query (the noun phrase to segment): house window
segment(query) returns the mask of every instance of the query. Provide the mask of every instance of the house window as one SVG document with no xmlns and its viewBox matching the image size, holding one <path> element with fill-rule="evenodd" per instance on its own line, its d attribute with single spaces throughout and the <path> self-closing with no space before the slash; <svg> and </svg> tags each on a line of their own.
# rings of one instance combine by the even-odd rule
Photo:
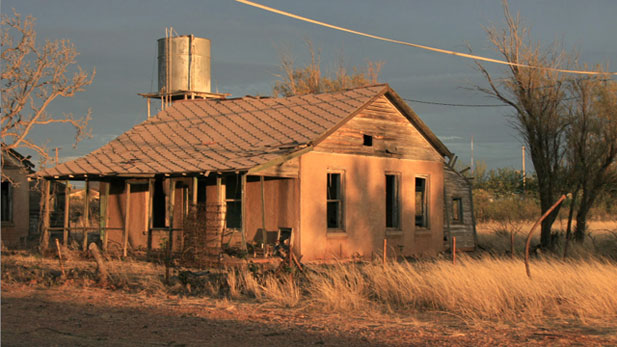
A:
<svg viewBox="0 0 617 347">
<path fill-rule="evenodd" d="M 226 214 L 226 224 L 227 228 L 240 229 L 242 226 L 242 197 L 240 175 L 225 176 L 225 192 Z"/>
<path fill-rule="evenodd" d="M 12 221 L 12 186 L 9 181 L 5 181 L 1 183 L 1 202 L 0 200 L 1 206 L 1 221 L 8 222 Z"/>
<path fill-rule="evenodd" d="M 415 226 L 424 228 L 428 227 L 428 215 L 427 182 L 427 178 L 417 177 L 415 179 Z"/>
<path fill-rule="evenodd" d="M 366 146 L 373 146 L 373 137 L 370 135 L 365 135 L 367 134 L 363 135 L 363 145 Z"/>
<path fill-rule="evenodd" d="M 327 173 L 327 228 L 332 229 L 343 229 L 343 205 L 342 182 L 342 173 Z"/>
<path fill-rule="evenodd" d="M 462 224 L 463 222 L 462 198 L 458 197 L 454 197 L 453 199 L 452 197 L 452 223 L 457 224 Z"/>
<path fill-rule="evenodd" d="M 386 183 L 386 228 L 400 229 L 399 220 L 400 211 L 399 194 L 399 176 L 395 174 L 385 174 Z"/>
</svg>

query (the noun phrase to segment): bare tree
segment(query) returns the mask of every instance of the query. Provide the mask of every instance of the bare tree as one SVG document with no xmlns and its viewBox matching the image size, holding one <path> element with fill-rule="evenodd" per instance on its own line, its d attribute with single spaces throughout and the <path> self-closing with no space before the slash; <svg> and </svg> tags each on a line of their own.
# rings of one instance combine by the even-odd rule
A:
<svg viewBox="0 0 617 347">
<path fill-rule="evenodd" d="M 542 214 L 554 204 L 562 190 L 562 185 L 564 174 L 563 160 L 565 151 L 564 138 L 568 120 L 563 103 L 566 93 L 565 79 L 561 73 L 552 69 L 560 66 L 568 61 L 563 49 L 554 44 L 545 49 L 530 39 L 527 29 L 521 26 L 519 16 L 513 17 L 510 13 L 507 4 L 504 0 L 504 13 L 507 25 L 504 29 L 490 28 L 486 29 L 489 38 L 495 49 L 507 62 L 520 65 L 509 65 L 505 78 L 497 80 L 480 63 L 476 64 L 488 83 L 488 88 L 478 87 L 479 90 L 498 99 L 513 108 L 513 123 L 529 149 L 537 176 L 540 202 Z M 559 211 L 555 211 L 542 222 L 541 243 L 543 247 L 551 247 L 551 227 Z M 537 67 L 536 68 L 522 67 L 521 65 Z"/>
<path fill-rule="evenodd" d="M 67 40 L 46 41 L 41 46 L 36 43 L 35 19 L 31 16 L 23 17 L 13 10 L 13 16 L 3 15 L 1 21 L 1 51 L 2 107 L 1 113 L 2 161 L 7 150 L 22 148 L 34 151 L 44 163 L 51 157 L 44 144 L 37 143 L 29 137 L 33 128 L 54 124 L 66 124 L 75 130 L 75 144 L 89 133 L 87 126 L 90 116 L 90 109 L 85 117 L 75 118 L 72 114 L 52 115 L 46 109 L 58 97 L 72 97 L 92 82 L 95 72 L 89 74 L 77 66 L 73 68 L 78 53 L 72 43 Z M 3 174 L 2 179 L 10 179 Z"/>
<path fill-rule="evenodd" d="M 281 53 L 281 68 L 282 74 L 278 75 L 279 79 L 273 88 L 273 92 L 275 96 L 287 96 L 329 92 L 364 86 L 377 83 L 379 73 L 383 64 L 382 62 L 376 62 L 368 61 L 366 69 L 354 67 L 350 75 L 345 67 L 343 59 L 340 59 L 336 73 L 332 76 L 322 74 L 321 65 L 320 52 L 315 50 L 311 42 L 307 40 L 307 47 L 310 53 L 311 59 L 310 63 L 303 67 L 296 67 L 294 59 L 290 53 L 286 52 Z"/>
<path fill-rule="evenodd" d="M 597 198 L 608 186 L 617 182 L 617 173 L 615 169 L 615 161 L 617 157 L 617 83 L 610 79 L 608 75 L 596 75 L 569 81 L 569 88 L 572 96 L 568 101 L 569 125 L 567 139 L 567 158 L 570 180 L 575 189 L 573 194 L 575 199 L 579 199 L 576 210 L 576 223 L 575 238 L 579 241 L 583 241 L 586 229 L 586 221 L 591 208 Z M 570 230 L 568 227 L 568 239 Z"/>
</svg>

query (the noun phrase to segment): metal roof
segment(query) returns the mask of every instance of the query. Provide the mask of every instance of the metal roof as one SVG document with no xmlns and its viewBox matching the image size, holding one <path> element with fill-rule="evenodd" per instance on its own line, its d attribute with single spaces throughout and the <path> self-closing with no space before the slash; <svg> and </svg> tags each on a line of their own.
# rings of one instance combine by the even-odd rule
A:
<svg viewBox="0 0 617 347">
<path fill-rule="evenodd" d="M 231 99 L 177 101 L 155 116 L 137 125 L 102 147 L 80 158 L 40 171 L 37 175 L 46 177 L 95 176 L 151 176 L 155 174 L 197 174 L 209 171 L 224 171 L 247 170 L 304 148 L 344 124 L 347 120 L 377 97 L 386 94 L 396 103 L 403 102 L 386 84 L 382 84 L 336 92 L 277 98 L 246 97 Z M 422 131 L 442 155 L 452 154 L 418 118 Z M 398 107 L 408 107 L 404 111 L 412 122 L 418 115 L 407 113 L 410 109 L 406 104 Z"/>
</svg>

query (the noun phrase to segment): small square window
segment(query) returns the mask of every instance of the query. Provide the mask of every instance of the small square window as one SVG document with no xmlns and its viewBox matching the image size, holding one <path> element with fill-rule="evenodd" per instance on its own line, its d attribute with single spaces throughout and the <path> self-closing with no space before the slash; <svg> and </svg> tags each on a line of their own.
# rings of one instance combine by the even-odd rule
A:
<svg viewBox="0 0 617 347">
<path fill-rule="evenodd" d="M 373 137 L 370 135 L 365 135 L 367 134 L 363 135 L 363 145 L 366 146 L 373 146 Z"/>
</svg>

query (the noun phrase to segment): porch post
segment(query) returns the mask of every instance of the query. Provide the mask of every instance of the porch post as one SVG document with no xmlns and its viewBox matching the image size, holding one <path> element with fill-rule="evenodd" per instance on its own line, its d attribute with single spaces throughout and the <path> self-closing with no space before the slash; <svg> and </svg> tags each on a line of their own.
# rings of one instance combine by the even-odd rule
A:
<svg viewBox="0 0 617 347">
<path fill-rule="evenodd" d="M 87 252 L 88 234 L 88 229 L 90 224 L 89 221 L 89 194 L 90 188 L 89 181 L 86 177 L 85 184 L 84 200 L 83 221 L 84 225 L 83 234 L 83 243 L 82 248 L 84 252 Z"/>
<path fill-rule="evenodd" d="M 246 239 L 246 184 L 247 176 L 245 172 L 241 177 L 241 240 L 241 250 L 247 250 Z"/>
<path fill-rule="evenodd" d="M 265 210 L 265 199 L 264 176 L 262 176 L 264 175 L 260 176 L 261 192 L 261 201 L 262 223 L 262 249 L 265 249 L 265 245 L 267 240 L 266 223 Z"/>
<path fill-rule="evenodd" d="M 169 255 L 171 258 L 171 253 L 173 250 L 173 221 L 174 213 L 175 191 L 175 181 L 173 178 L 169 178 L 169 194 L 168 205 L 169 227 L 169 234 L 168 245 Z"/>
<path fill-rule="evenodd" d="M 100 214 L 99 218 L 100 232 L 103 238 L 102 246 L 104 251 L 107 251 L 108 241 L 109 237 L 107 228 L 108 206 L 109 196 L 110 182 L 104 182 L 104 185 L 103 192 L 99 192 L 100 196 L 99 204 L 100 204 L 99 212 Z M 99 191 L 101 186 L 103 182 L 99 182 Z"/>
<path fill-rule="evenodd" d="M 149 179 L 148 182 L 149 186 L 148 197 L 148 208 L 147 241 L 147 253 L 149 257 L 152 247 L 152 238 L 153 216 L 153 209 L 154 187 L 154 179 Z"/>
<path fill-rule="evenodd" d="M 68 180 L 66 180 L 65 183 L 65 193 L 64 216 L 64 222 L 63 239 L 63 243 L 65 247 L 68 246 L 68 240 L 69 232 L 70 224 L 69 226 L 70 220 L 70 190 L 71 192 L 70 184 Z"/>
<path fill-rule="evenodd" d="M 123 257 L 127 257 L 128 239 L 129 230 L 130 212 L 130 194 L 131 196 L 130 188 L 130 184 L 127 179 L 125 182 L 125 213 L 123 233 Z"/>
<path fill-rule="evenodd" d="M 41 249 L 43 253 L 48 249 L 49 241 L 50 209 L 50 180 L 44 179 L 43 183 L 44 185 L 43 190 L 43 218 L 42 222 L 41 245 Z"/>
</svg>

